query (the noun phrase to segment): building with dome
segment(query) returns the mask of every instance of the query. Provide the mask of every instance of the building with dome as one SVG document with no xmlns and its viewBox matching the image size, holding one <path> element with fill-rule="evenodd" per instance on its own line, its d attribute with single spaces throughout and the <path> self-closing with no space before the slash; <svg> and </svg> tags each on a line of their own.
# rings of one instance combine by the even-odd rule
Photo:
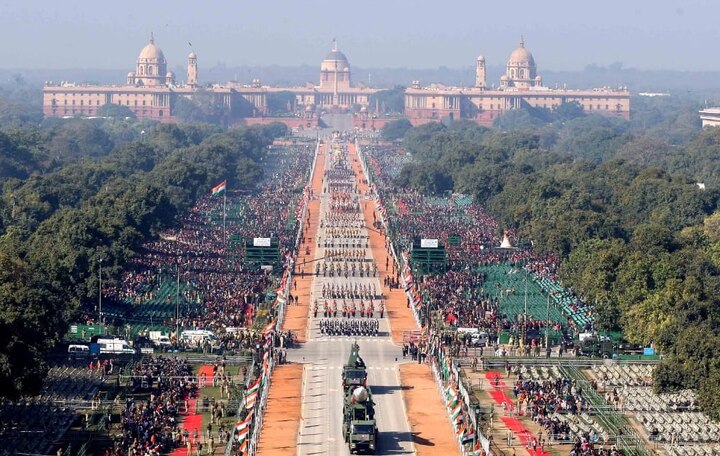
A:
<svg viewBox="0 0 720 456">
<path fill-rule="evenodd" d="M 224 106 L 228 124 L 243 118 L 248 123 L 262 123 L 272 120 L 280 120 L 291 126 L 298 124 L 309 126 L 317 122 L 317 113 L 322 110 L 347 111 L 359 112 L 363 107 L 367 109 L 369 97 L 377 90 L 361 86 L 356 88 L 352 85 L 350 64 L 344 53 L 339 50 L 335 41 L 331 50 L 321 63 L 318 84 L 295 87 L 279 87 L 263 86 L 260 80 L 254 79 L 248 84 L 233 82 L 201 86 L 198 76 L 198 57 L 193 50 L 187 57 L 187 71 L 184 81 L 177 81 L 174 73 L 167 71 L 167 59 L 151 34 L 149 41 L 142 49 L 137 57 L 134 71 L 129 72 L 124 85 L 103 86 L 83 85 L 68 82 L 56 83 L 47 82 L 43 90 L 43 110 L 45 115 L 51 117 L 89 117 L 96 116 L 100 107 L 107 104 L 115 104 L 128 107 L 138 118 L 157 120 L 163 122 L 176 122 L 175 108 L 179 97 L 192 98 L 199 91 L 213 95 L 217 104 Z M 291 109 L 296 118 L 268 119 L 267 96 L 279 92 L 292 92 L 296 97 Z"/>
<path fill-rule="evenodd" d="M 542 78 L 537 72 L 536 62 L 532 54 L 525 46 L 524 38 L 521 38 L 519 46 L 511 52 L 507 62 L 505 74 L 500 77 L 499 84 L 488 86 L 486 79 L 486 61 L 484 56 L 479 56 L 476 62 L 475 87 L 448 87 L 441 84 L 421 85 L 419 81 L 414 81 L 405 93 L 405 114 L 414 125 L 447 119 L 462 119 L 471 120 L 486 126 L 491 126 L 494 119 L 513 109 L 524 108 L 543 108 L 552 110 L 564 103 L 577 102 L 585 112 L 629 119 L 630 111 L 630 95 L 626 87 L 614 88 L 605 87 L 584 90 L 552 89 L 544 86 Z"/>
<path fill-rule="evenodd" d="M 100 107 L 107 104 L 114 104 L 128 107 L 139 118 L 157 120 L 163 122 L 176 122 L 174 110 L 178 97 L 192 98 L 198 88 L 197 56 L 194 51 L 189 54 L 187 61 L 187 76 L 185 81 L 177 82 L 174 72 L 167 71 L 167 61 L 163 52 L 155 42 L 155 37 L 151 34 L 149 41 L 141 50 L 136 60 L 135 71 L 128 72 L 125 85 L 102 86 L 84 85 L 68 82 L 58 84 L 46 83 L 43 92 L 43 110 L 45 115 L 51 117 L 89 117 L 96 116 Z M 208 89 L 231 113 L 237 110 L 238 100 L 229 89 L 219 86 Z"/>
<path fill-rule="evenodd" d="M 320 66 L 319 85 L 310 84 L 300 87 L 265 87 L 267 93 L 290 91 L 295 94 L 295 112 L 314 112 L 318 110 L 345 111 L 358 111 L 363 107 L 367 107 L 369 103 L 369 97 L 378 90 L 363 86 L 353 86 L 351 78 L 351 67 L 346 55 L 338 49 L 337 42 L 333 39 L 333 46 L 331 50 L 322 61 Z M 245 86 L 233 85 L 235 89 L 241 92 L 245 90 Z"/>
</svg>

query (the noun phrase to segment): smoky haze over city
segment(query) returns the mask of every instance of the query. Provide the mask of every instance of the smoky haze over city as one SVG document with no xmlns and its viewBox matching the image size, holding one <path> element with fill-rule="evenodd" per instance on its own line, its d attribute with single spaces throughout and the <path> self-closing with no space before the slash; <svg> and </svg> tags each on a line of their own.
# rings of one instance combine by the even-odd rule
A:
<svg viewBox="0 0 720 456">
<path fill-rule="evenodd" d="M 709 57 L 705 49 L 716 40 L 716 17 L 720 16 L 720 4 L 701 0 L 686 1 L 640 0 L 631 2 L 616 0 L 594 3 L 561 0 L 551 2 L 519 1 L 509 5 L 499 2 L 454 1 L 443 3 L 401 0 L 392 2 L 371 0 L 362 3 L 319 1 L 214 2 L 206 5 L 186 0 L 170 2 L 143 2 L 131 0 L 111 10 L 96 2 L 77 0 L 61 2 L 40 0 L 31 2 L 4 2 L 0 17 L 0 36 L 5 44 L 0 51 L 0 58 L 5 68 L 86 68 L 121 69 L 153 31 L 170 61 L 180 60 L 187 54 L 190 42 L 208 67 L 219 65 L 291 65 L 314 64 L 335 38 L 352 57 L 354 64 L 364 68 L 408 68 L 461 67 L 479 54 L 485 55 L 489 62 L 501 62 L 523 34 L 541 60 L 544 68 L 554 70 L 578 70 L 589 64 L 604 66 L 617 62 L 642 70 L 720 71 L 720 60 Z"/>
</svg>

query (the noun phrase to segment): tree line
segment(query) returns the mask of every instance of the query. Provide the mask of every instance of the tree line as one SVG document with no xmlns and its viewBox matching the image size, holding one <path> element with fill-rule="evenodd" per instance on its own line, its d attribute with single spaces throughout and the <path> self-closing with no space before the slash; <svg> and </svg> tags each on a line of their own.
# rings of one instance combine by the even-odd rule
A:
<svg viewBox="0 0 720 456">
<path fill-rule="evenodd" d="M 98 290 L 97 266 L 101 260 L 107 279 L 120 276 L 123 268 L 144 242 L 177 222 L 181 214 L 191 208 L 199 196 L 226 178 L 232 188 L 251 189 L 262 177 L 261 161 L 274 138 L 287 134 L 287 128 L 282 124 L 224 130 L 204 125 L 143 125 L 133 122 L 126 127 L 144 131 L 123 141 L 121 133 L 107 133 L 115 123 L 104 125 L 72 120 L 61 125 L 28 126 L 0 133 L 0 158 L 13 166 L 2 168 L 0 208 L 0 395 L 13 397 L 38 391 L 47 368 L 45 356 L 67 332 L 69 323 L 84 313 L 92 313 Z"/>
</svg>

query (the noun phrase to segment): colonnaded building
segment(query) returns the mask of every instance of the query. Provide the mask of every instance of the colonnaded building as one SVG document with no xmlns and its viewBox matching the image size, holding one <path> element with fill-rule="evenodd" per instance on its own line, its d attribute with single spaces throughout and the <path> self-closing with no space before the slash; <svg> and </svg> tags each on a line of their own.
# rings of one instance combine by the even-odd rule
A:
<svg viewBox="0 0 720 456">
<path fill-rule="evenodd" d="M 378 128 L 392 118 L 380 118 L 378 102 L 371 108 L 370 97 L 381 89 L 352 84 L 350 63 L 334 41 L 332 49 L 321 63 L 318 83 L 297 87 L 266 87 L 256 78 L 249 84 L 234 82 L 203 85 L 199 83 L 198 58 L 194 51 L 188 55 L 186 78 L 180 82 L 173 72 L 168 72 L 165 56 L 151 34 L 150 41 L 140 52 L 133 72 L 128 73 L 125 84 L 108 86 L 89 85 L 66 82 L 45 84 L 43 91 L 43 112 L 48 117 L 98 116 L 98 109 L 109 103 L 127 107 L 139 118 L 168 122 L 177 122 L 177 108 L 179 98 L 210 97 L 214 106 L 223 106 L 223 115 L 228 123 L 241 119 L 248 123 L 258 123 L 278 119 L 292 126 L 317 126 L 318 113 L 322 111 L 353 112 L 356 126 L 362 128 Z M 485 57 L 477 58 L 474 87 L 449 87 L 439 84 L 424 87 L 416 80 L 405 92 L 405 116 L 415 125 L 434 121 L 460 119 L 472 120 L 482 125 L 491 125 L 494 119 L 510 110 L 524 107 L 553 109 L 564 103 L 577 102 L 587 112 L 628 119 L 630 111 L 629 91 L 625 88 L 604 88 L 585 90 L 553 89 L 543 86 L 533 57 L 521 41 L 519 47 L 512 52 L 506 66 L 506 71 L 497 87 L 487 85 Z M 287 107 L 292 117 L 269 118 L 268 95 L 289 91 L 294 102 Z"/>
<path fill-rule="evenodd" d="M 630 111 L 630 96 L 626 87 L 614 88 L 607 87 L 585 90 L 553 89 L 543 86 L 542 77 L 537 74 L 537 67 L 532 53 L 525 47 L 524 41 L 521 37 L 520 46 L 511 53 L 506 66 L 506 72 L 501 77 L 498 86 L 488 87 L 486 79 L 486 61 L 482 55 L 476 59 L 475 87 L 447 87 L 441 84 L 435 84 L 425 87 L 421 86 L 419 81 L 415 81 L 405 92 L 405 113 L 414 125 L 445 119 L 463 119 L 472 120 L 482 125 L 492 125 L 492 120 L 510 110 L 524 107 L 553 109 L 564 103 L 578 102 L 585 112 L 629 119 Z"/>
<path fill-rule="evenodd" d="M 164 54 L 151 35 L 149 43 L 141 50 L 136 62 L 135 71 L 128 73 L 126 83 L 122 85 L 102 86 L 62 82 L 58 84 L 47 82 L 43 90 L 43 111 L 46 116 L 55 117 L 96 116 L 100 107 L 106 104 L 114 104 L 128 107 L 138 118 L 151 119 L 163 122 L 177 122 L 176 105 L 179 97 L 192 98 L 201 93 L 207 94 L 223 106 L 228 119 L 260 119 L 268 114 L 268 93 L 291 92 L 295 97 L 295 103 L 289 110 L 296 113 L 299 119 L 313 119 L 319 110 L 358 111 L 367 112 L 370 95 L 378 90 L 352 84 L 350 64 L 347 58 L 334 43 L 331 51 L 321 63 L 319 85 L 310 84 L 299 87 L 264 87 L 257 78 L 247 85 L 234 82 L 200 85 L 198 77 L 198 58 L 194 51 L 187 57 L 187 73 L 184 81 L 179 81 L 174 73 L 167 71 L 167 63 Z"/>
</svg>

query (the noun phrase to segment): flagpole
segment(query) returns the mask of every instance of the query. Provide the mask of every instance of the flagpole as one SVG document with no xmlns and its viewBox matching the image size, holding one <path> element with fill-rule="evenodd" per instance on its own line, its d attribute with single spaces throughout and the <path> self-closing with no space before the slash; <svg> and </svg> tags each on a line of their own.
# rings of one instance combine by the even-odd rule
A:
<svg viewBox="0 0 720 456">
<path fill-rule="evenodd" d="M 223 193 L 224 198 L 223 209 L 223 240 L 225 243 L 227 239 L 226 234 L 226 200 L 227 188 Z"/>
</svg>

